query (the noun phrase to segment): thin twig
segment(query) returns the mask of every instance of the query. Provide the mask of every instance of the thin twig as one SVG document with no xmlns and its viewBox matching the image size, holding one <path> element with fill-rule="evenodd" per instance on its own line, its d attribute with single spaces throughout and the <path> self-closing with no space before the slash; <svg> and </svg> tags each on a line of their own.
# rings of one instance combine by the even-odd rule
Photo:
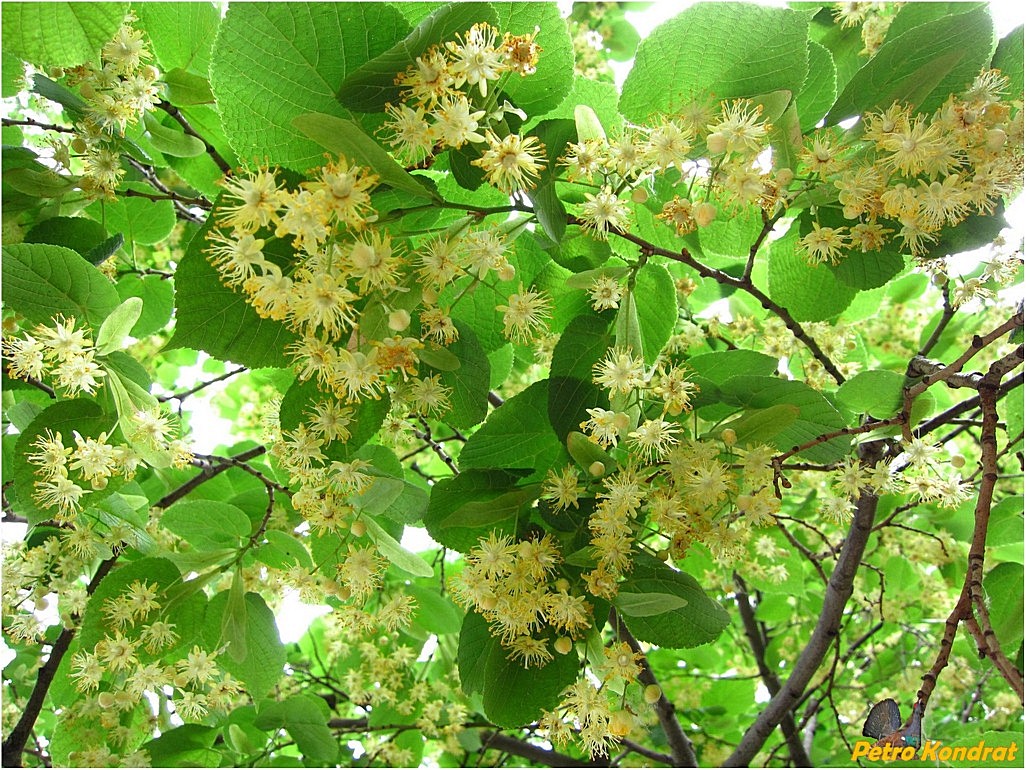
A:
<svg viewBox="0 0 1026 770">
<path fill-rule="evenodd" d="M 223 174 L 231 174 L 231 166 L 220 154 L 214 146 L 205 138 L 194 129 L 179 109 L 165 100 L 162 100 L 156 104 L 161 109 L 169 115 L 182 126 L 184 133 L 199 139 L 203 144 L 206 152 L 218 167 Z"/>
<path fill-rule="evenodd" d="M 201 383 L 187 390 L 167 395 L 156 397 L 159 402 L 165 402 L 173 400 L 181 400 L 198 392 L 212 385 L 248 371 L 248 367 L 241 366 L 212 379 Z"/>
</svg>

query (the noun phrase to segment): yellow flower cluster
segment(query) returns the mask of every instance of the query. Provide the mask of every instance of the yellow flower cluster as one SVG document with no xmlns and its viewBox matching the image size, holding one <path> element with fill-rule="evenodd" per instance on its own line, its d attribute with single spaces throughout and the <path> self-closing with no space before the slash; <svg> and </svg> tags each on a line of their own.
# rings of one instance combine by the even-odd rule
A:
<svg viewBox="0 0 1026 770">
<path fill-rule="evenodd" d="M 525 77 L 535 71 L 541 49 L 535 42 L 536 33 L 517 36 L 506 33 L 499 43 L 497 30 L 489 24 L 477 24 L 456 40 L 429 49 L 394 82 L 404 89 L 400 105 L 387 105 L 388 120 L 382 128 L 382 138 L 401 159 L 409 163 L 421 162 L 446 149 L 463 147 L 467 143 L 483 146 L 479 157 L 471 162 L 483 170 L 489 183 L 507 194 L 534 187 L 545 162 L 544 147 L 536 137 L 512 133 L 502 127 L 506 113 L 524 115 L 507 104 L 496 105 L 496 88 L 489 99 L 489 83 L 500 82 L 515 73 Z"/>
<path fill-rule="evenodd" d="M 999 200 L 1021 189 L 1023 173 L 1023 114 L 1004 98 L 1009 81 L 996 70 L 984 70 L 963 95 L 953 95 L 931 116 L 916 114 L 900 103 L 864 117 L 862 135 L 855 139 L 838 131 L 821 131 L 811 139 L 800 156 L 799 172 L 834 189 L 845 219 L 856 222 L 849 226 L 822 226 L 817 222 L 799 243 L 811 263 L 839 263 L 850 250 L 875 251 L 894 238 L 915 257 L 925 255 L 943 228 L 956 226 L 973 213 L 992 214 Z"/>
<path fill-rule="evenodd" d="M 515 542 L 509 535 L 497 535 L 493 532 L 466 555 L 467 565 L 454 584 L 454 596 L 465 606 L 475 608 L 491 625 L 492 632 L 509 651 L 509 658 L 522 662 L 524 666 L 543 665 L 553 658 L 548 639 L 554 633 L 558 637 L 553 648 L 564 655 L 572 649 L 572 640 L 580 637 L 592 624 L 592 606 L 581 594 L 571 592 L 571 584 L 564 578 L 552 580 L 564 557 L 551 535 L 546 534 L 540 538 Z"/>
<path fill-rule="evenodd" d="M 90 63 L 67 70 L 65 74 L 67 85 L 76 87 L 86 103 L 84 118 L 76 123 L 76 135 L 69 148 L 83 157 L 85 171 L 78 185 L 88 196 L 111 198 L 124 173 L 118 142 L 128 126 L 137 123 L 143 113 L 152 111 L 160 99 L 159 70 L 145 62 L 153 57 L 141 32 L 132 27 L 135 18 L 130 12 L 116 34 L 102 49 L 100 66 Z M 70 158 L 68 148 L 58 148 L 57 158 L 65 165 Z"/>
<path fill-rule="evenodd" d="M 54 383 L 70 398 L 82 392 L 93 394 L 102 384 L 101 379 L 107 375 L 95 360 L 95 345 L 87 330 L 78 327 L 77 319 L 57 315 L 49 325 L 37 325 L 31 334 L 25 334 L 21 337 L 4 339 L 4 354 L 11 362 L 9 370 L 10 376 L 21 379 L 44 380 L 44 375 L 52 374 Z"/>
</svg>

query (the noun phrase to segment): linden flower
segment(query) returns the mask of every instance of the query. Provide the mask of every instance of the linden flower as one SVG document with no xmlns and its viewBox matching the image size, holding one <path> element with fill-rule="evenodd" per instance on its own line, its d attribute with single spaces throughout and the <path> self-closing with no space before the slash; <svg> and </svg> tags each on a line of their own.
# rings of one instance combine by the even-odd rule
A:
<svg viewBox="0 0 1026 770">
<path fill-rule="evenodd" d="M 411 405 L 419 412 L 425 414 L 442 414 L 448 410 L 450 406 L 449 396 L 452 390 L 440 383 L 440 375 L 435 374 L 429 377 L 414 380 L 411 385 L 410 392 Z"/>
<path fill-rule="evenodd" d="M 659 419 L 651 419 L 643 422 L 636 430 L 628 433 L 628 441 L 633 448 L 649 459 L 661 457 L 671 446 L 678 443 L 677 435 L 680 429 L 679 425 Z"/>
<path fill-rule="evenodd" d="M 519 292 L 509 296 L 507 305 L 500 305 L 495 309 L 504 312 L 504 336 L 520 344 L 526 344 L 545 328 L 545 321 L 551 310 L 551 299 L 542 292 L 526 291 L 521 283 Z"/>
<path fill-rule="evenodd" d="M 435 131 L 427 121 L 427 113 L 423 107 L 412 108 L 406 104 L 395 106 L 387 103 L 386 112 L 390 119 L 383 124 L 380 134 L 398 156 L 408 163 L 416 163 L 431 155 L 435 139 Z"/>
<path fill-rule="evenodd" d="M 62 315 L 57 315 L 52 320 L 52 326 L 38 325 L 35 329 L 35 333 L 47 350 L 47 357 L 63 360 L 92 351 L 93 343 L 88 337 L 85 330 L 75 328 L 77 321 L 74 317 L 66 318 Z"/>
<path fill-rule="evenodd" d="M 531 666 L 541 666 L 554 658 L 545 641 L 537 639 L 527 635 L 521 635 L 512 640 L 508 659 L 521 661 L 526 669 Z"/>
<path fill-rule="evenodd" d="M 530 34 L 522 35 L 512 35 L 508 32 L 504 34 L 503 41 L 500 47 L 500 51 L 508 68 L 524 77 L 535 72 L 540 53 L 543 49 L 534 41 L 540 31 L 540 27 L 536 26 Z"/>
<path fill-rule="evenodd" d="M 618 308 L 622 295 L 622 288 L 617 280 L 608 276 L 598 276 L 590 288 L 590 298 L 592 306 L 596 311 Z"/>
<path fill-rule="evenodd" d="M 112 39 L 104 45 L 101 54 L 104 60 L 114 65 L 117 71 L 127 73 L 137 69 L 143 59 L 148 59 L 152 56 L 146 47 L 142 32 L 123 24 Z"/>
<path fill-rule="evenodd" d="M 616 447 L 620 434 L 631 424 L 629 418 L 626 414 L 600 408 L 588 408 L 587 412 L 590 416 L 588 420 L 580 424 L 581 429 L 588 433 L 590 439 L 604 448 Z"/>
<path fill-rule="evenodd" d="M 226 236 L 219 232 L 213 231 L 208 234 L 208 242 L 213 245 L 206 252 L 212 265 L 216 268 L 224 281 L 230 286 L 240 284 L 256 275 L 258 267 L 262 273 L 268 264 L 262 251 L 265 241 L 261 239 L 257 239 L 251 234 L 237 230 Z"/>
<path fill-rule="evenodd" d="M 688 154 L 692 148 L 690 141 L 693 137 L 692 132 L 675 121 L 668 121 L 653 130 L 650 134 L 644 148 L 644 156 L 658 169 L 664 170 L 674 166 L 681 168 L 689 161 Z"/>
<path fill-rule="evenodd" d="M 351 275 L 359 279 L 359 288 L 361 293 L 367 293 L 370 288 L 385 289 L 394 285 L 397 279 L 397 271 L 400 261 L 399 255 L 393 250 L 391 236 L 373 232 L 367 240 L 357 240 L 347 256 L 346 263 Z"/>
<path fill-rule="evenodd" d="M 57 507 L 58 513 L 56 518 L 60 521 L 66 521 L 81 508 L 80 499 L 89 492 L 73 482 L 60 472 L 47 481 L 36 482 L 33 498 L 40 507 L 46 509 Z"/>
<path fill-rule="evenodd" d="M 454 79 L 443 51 L 433 46 L 421 56 L 416 58 L 415 65 L 411 65 L 404 73 L 400 73 L 395 79 L 395 84 L 409 88 L 411 98 L 415 101 L 428 106 L 435 104 L 444 96 L 451 94 Z"/>
<path fill-rule="evenodd" d="M 817 223 L 813 221 L 811 232 L 799 240 L 799 245 L 804 251 L 810 263 L 815 265 L 827 262 L 835 264 L 839 262 L 842 254 L 842 250 L 847 246 L 843 228 L 822 227 Z"/>
<path fill-rule="evenodd" d="M 459 42 L 449 42 L 445 44 L 454 59 L 449 68 L 457 88 L 466 83 L 471 86 L 478 85 L 482 97 L 487 96 L 487 84 L 489 80 L 497 80 L 505 69 L 504 56 L 495 46 L 497 30 L 487 24 L 475 24 Z"/>
<path fill-rule="evenodd" d="M 673 200 L 664 204 L 662 210 L 656 217 L 674 226 L 679 235 L 685 235 L 695 230 L 696 226 L 693 203 L 687 199 L 683 199 L 675 195 Z"/>
<path fill-rule="evenodd" d="M 356 601 L 363 601 L 377 588 L 380 576 L 384 571 L 387 563 L 379 556 L 374 548 L 358 548 L 348 545 L 349 553 L 343 563 L 337 566 L 338 578 L 351 592 Z"/>
<path fill-rule="evenodd" d="M 221 223 L 241 232 L 251 232 L 260 227 L 266 227 L 276 217 L 276 213 L 282 202 L 281 195 L 283 191 L 273 172 L 266 169 L 259 169 L 255 171 L 238 171 L 235 176 L 225 178 L 220 184 L 225 188 L 224 198 L 239 200 L 238 204 L 220 206 L 217 217 Z"/>
<path fill-rule="evenodd" d="M 761 105 L 754 105 L 746 99 L 739 99 L 723 106 L 721 122 L 707 126 L 710 133 L 707 139 L 707 146 L 711 154 L 716 155 L 735 152 L 739 153 L 756 154 L 762 150 L 768 135 L 768 125 L 759 122 L 762 111 Z"/>
<path fill-rule="evenodd" d="M 360 227 L 367 221 L 368 215 L 372 210 L 369 192 L 376 186 L 379 177 L 356 165 L 349 165 L 345 158 L 340 158 L 336 161 L 331 161 L 320 170 L 318 181 L 306 184 L 309 190 L 322 193 L 322 199 L 329 210 L 341 221 L 352 227 Z"/>
<path fill-rule="evenodd" d="M 38 452 L 28 455 L 27 459 L 31 464 L 39 466 L 39 473 L 46 478 L 50 478 L 56 475 L 66 476 L 65 466 L 72 453 L 72 448 L 63 446 L 61 432 L 54 433 L 48 428 L 38 436 L 31 446 Z"/>
<path fill-rule="evenodd" d="M 44 370 L 44 352 L 45 348 L 42 342 L 38 341 L 29 334 L 23 338 L 5 339 L 3 343 L 5 356 L 10 358 L 9 373 L 11 377 L 21 379 L 32 378 L 38 380 L 42 378 Z"/>
<path fill-rule="evenodd" d="M 283 213 L 275 232 L 276 236 L 280 237 L 290 235 L 294 236 L 296 247 L 313 253 L 328 236 L 328 221 L 333 211 L 327 205 L 326 195 L 321 190 L 316 193 L 303 189 L 297 193 L 282 192 Z"/>
<path fill-rule="evenodd" d="M 572 466 L 568 466 L 558 475 L 554 469 L 550 469 L 543 485 L 543 491 L 542 498 L 553 501 L 554 507 L 558 510 L 566 509 L 572 506 L 577 508 L 580 491 L 579 480 L 576 470 Z"/>
<path fill-rule="evenodd" d="M 883 159 L 885 164 L 907 176 L 914 176 L 922 171 L 935 155 L 944 154 L 949 144 L 936 124 L 927 124 L 924 118 L 920 117 L 904 130 L 897 130 L 888 134 L 877 142 L 880 149 L 888 153 Z"/>
<path fill-rule="evenodd" d="M 605 240 L 609 231 L 614 230 L 621 231 L 626 229 L 629 213 L 628 205 L 619 199 L 609 186 L 604 186 L 596 196 L 585 192 L 585 203 L 581 204 L 580 211 L 580 218 L 582 226 L 586 229 L 591 231 L 596 238 Z"/>
<path fill-rule="evenodd" d="M 216 654 L 212 655 L 207 653 L 195 644 L 186 658 L 177 662 L 177 669 L 187 682 L 191 682 L 197 685 L 203 685 L 212 679 L 217 672 L 217 667 L 215 663 Z"/>
<path fill-rule="evenodd" d="M 636 388 L 641 387 L 645 384 L 645 371 L 644 362 L 639 358 L 633 357 L 630 352 L 621 348 L 612 348 L 603 359 L 593 366 L 593 379 L 595 383 L 615 393 L 629 393 Z"/>
<path fill-rule="evenodd" d="M 340 277 L 322 270 L 310 274 L 307 270 L 296 271 L 299 278 L 293 285 L 293 293 L 290 308 L 294 325 L 300 328 L 307 334 L 313 334 L 321 328 L 333 339 L 337 339 L 355 323 L 355 314 L 351 303 L 358 297 L 346 287 Z"/>
<path fill-rule="evenodd" d="M 441 141 L 448 147 L 460 148 L 468 142 L 480 143 L 486 141 L 485 137 L 477 132 L 479 121 L 485 114 L 484 110 L 471 111 L 470 103 L 464 95 L 460 94 L 454 97 L 448 97 L 443 100 L 438 108 L 433 114 L 436 120 L 435 128 Z"/>
<path fill-rule="evenodd" d="M 446 345 L 458 339 L 459 333 L 447 311 L 437 308 L 426 308 L 421 311 L 420 318 L 422 339 L 431 339 L 441 345 Z"/>
<path fill-rule="evenodd" d="M 540 171 L 545 164 L 544 147 L 535 136 L 522 137 L 518 134 L 511 134 L 501 139 L 490 128 L 485 135 L 489 146 L 480 158 L 470 162 L 484 169 L 488 182 L 501 191 L 510 194 L 521 190 L 535 188 Z"/>
</svg>

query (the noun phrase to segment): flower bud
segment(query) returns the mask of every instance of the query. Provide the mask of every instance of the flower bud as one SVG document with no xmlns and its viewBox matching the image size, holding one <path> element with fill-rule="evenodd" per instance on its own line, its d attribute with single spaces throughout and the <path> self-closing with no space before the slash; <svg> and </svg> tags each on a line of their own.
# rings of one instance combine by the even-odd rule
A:
<svg viewBox="0 0 1026 770">
<path fill-rule="evenodd" d="M 555 587 L 558 591 L 569 592 L 570 584 L 568 580 L 564 578 L 560 578 L 555 582 Z"/>
<path fill-rule="evenodd" d="M 88 100 L 94 98 L 96 94 L 94 87 L 88 82 L 85 82 L 81 84 L 79 91 L 82 97 Z"/>
<path fill-rule="evenodd" d="M 661 688 L 655 684 L 651 684 L 646 687 L 644 691 L 644 698 L 645 702 L 651 705 L 656 703 L 660 698 L 662 694 Z"/>
<path fill-rule="evenodd" d="M 409 327 L 411 320 L 409 312 L 403 309 L 391 311 L 388 317 L 388 325 L 391 330 L 399 332 L 403 331 Z"/>
<path fill-rule="evenodd" d="M 625 413 L 621 412 L 617 412 L 613 419 L 613 424 L 620 433 L 630 427 L 630 417 Z"/>
<path fill-rule="evenodd" d="M 1004 147 L 1007 140 L 1007 135 L 1003 129 L 999 128 L 992 128 L 986 132 L 986 148 L 992 152 L 998 152 Z"/>
<path fill-rule="evenodd" d="M 964 456 L 960 454 L 953 454 L 950 459 L 950 464 L 955 468 L 961 468 L 965 466 L 966 460 Z"/>
<path fill-rule="evenodd" d="M 557 638 L 554 644 L 555 649 L 559 654 L 564 655 L 570 653 L 573 648 L 573 643 L 571 639 L 565 636 Z"/>
<path fill-rule="evenodd" d="M 75 137 L 71 143 L 71 147 L 75 152 L 80 154 L 85 153 L 88 148 L 85 140 L 81 137 Z"/>
<path fill-rule="evenodd" d="M 641 204 L 645 203 L 649 197 L 648 193 L 644 188 L 638 187 L 631 191 L 631 200 L 636 203 Z"/>
<path fill-rule="evenodd" d="M 605 465 L 600 461 L 595 461 L 590 465 L 588 470 L 591 475 L 595 477 L 602 477 L 605 473 Z"/>
<path fill-rule="evenodd" d="M 56 80 L 64 77 L 65 73 L 64 68 L 56 66 L 49 69 L 49 74 L 48 72 L 50 78 Z"/>
<path fill-rule="evenodd" d="M 358 537 L 362 537 L 366 532 L 367 528 L 365 523 L 361 520 L 357 520 L 352 523 L 351 530 L 354 536 Z"/>
<path fill-rule="evenodd" d="M 727 137 L 720 132 L 715 132 L 708 135 L 706 142 L 708 151 L 712 155 L 719 155 L 725 152 L 727 145 Z"/>
<path fill-rule="evenodd" d="M 493 595 L 487 595 L 480 601 L 480 605 L 481 609 L 488 611 L 489 610 L 494 610 L 497 605 L 497 598 Z"/>
<path fill-rule="evenodd" d="M 511 264 L 507 263 L 498 269 L 497 274 L 500 281 L 512 281 L 516 274 L 515 267 Z"/>
<path fill-rule="evenodd" d="M 725 445 L 732 446 L 736 443 L 737 439 L 736 432 L 730 428 L 725 428 L 720 435 Z"/>
<path fill-rule="evenodd" d="M 694 218 L 699 227 L 705 227 L 715 220 L 717 215 L 717 207 L 713 204 L 705 202 L 695 207 L 694 212 Z"/>
<path fill-rule="evenodd" d="M 175 687 L 181 689 L 186 687 L 189 683 L 189 679 L 185 673 L 178 673 L 172 680 Z"/>
<path fill-rule="evenodd" d="M 97 700 L 101 708 L 105 709 L 109 709 L 115 704 L 115 697 L 114 693 L 107 691 L 99 693 Z"/>
<path fill-rule="evenodd" d="M 776 173 L 776 182 L 782 187 L 786 187 L 791 184 L 794 178 L 794 172 L 788 168 L 781 168 Z"/>
<path fill-rule="evenodd" d="M 438 292 L 437 288 L 431 286 L 427 286 L 422 289 L 422 297 L 424 304 L 431 305 L 435 304 L 438 298 Z"/>
<path fill-rule="evenodd" d="M 608 724 L 609 733 L 618 737 L 623 737 L 629 734 L 635 722 L 633 714 L 625 709 L 621 709 L 613 714 Z"/>
</svg>

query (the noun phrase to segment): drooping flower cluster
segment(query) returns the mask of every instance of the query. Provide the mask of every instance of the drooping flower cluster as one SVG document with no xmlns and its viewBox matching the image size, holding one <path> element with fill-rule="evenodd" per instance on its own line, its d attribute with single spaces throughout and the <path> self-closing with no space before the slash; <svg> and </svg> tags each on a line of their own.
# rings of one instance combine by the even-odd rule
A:
<svg viewBox="0 0 1026 770">
<path fill-rule="evenodd" d="M 111 197 L 126 171 L 121 164 L 120 140 L 128 126 L 136 124 L 144 114 L 152 111 L 161 99 L 158 69 L 146 62 L 153 57 L 142 32 L 132 27 L 136 17 L 129 13 L 115 35 L 102 49 L 100 66 L 90 63 L 72 68 L 63 72 L 65 84 L 76 88 L 85 102 L 84 117 L 75 123 L 76 135 L 69 148 L 82 157 L 85 171 L 77 184 L 90 197 Z M 56 157 L 63 162 L 70 159 L 69 149 L 61 146 Z"/>
<path fill-rule="evenodd" d="M 96 361 L 94 342 L 87 329 L 79 328 L 75 317 L 66 318 L 61 314 L 52 319 L 51 324 L 40 324 L 35 327 L 32 334 L 25 334 L 19 337 L 5 337 L 3 342 L 4 356 L 10 360 L 9 374 L 14 378 L 39 380 L 52 379 L 56 387 L 70 398 L 82 392 L 93 394 L 101 386 L 106 373 Z"/>
<path fill-rule="evenodd" d="M 836 131 L 822 131 L 810 140 L 799 159 L 801 170 L 834 189 L 846 222 L 815 223 L 799 243 L 810 263 L 839 263 L 849 251 L 876 251 L 895 238 L 914 256 L 926 255 L 944 227 L 955 227 L 972 214 L 992 214 L 999 200 L 1021 189 L 1023 172 L 1023 114 L 1005 98 L 1009 80 L 995 70 L 984 70 L 963 94 L 950 96 L 932 115 L 917 114 L 901 103 L 864 117 L 862 136 L 853 141 Z"/>
<path fill-rule="evenodd" d="M 497 106 L 494 86 L 489 98 L 489 83 L 500 83 L 512 74 L 526 76 L 535 72 L 541 48 L 534 42 L 538 29 L 527 35 L 505 34 L 500 43 L 495 27 L 484 23 L 475 25 L 457 40 L 429 48 L 395 81 L 404 91 L 400 105 L 386 105 L 389 119 L 382 128 L 382 137 L 398 157 L 409 163 L 419 163 L 446 149 L 458 149 L 468 144 L 480 146 L 480 156 L 470 162 L 482 169 L 488 182 L 506 194 L 533 188 L 546 161 L 543 146 L 537 137 L 511 133 L 504 125 L 505 114 L 524 115 L 507 103 Z"/>
<path fill-rule="evenodd" d="M 581 593 L 572 591 L 570 583 L 565 578 L 553 579 L 563 558 L 560 548 L 550 534 L 516 543 L 510 535 L 497 535 L 493 532 L 466 555 L 467 564 L 454 585 L 454 595 L 464 605 L 481 613 L 490 624 L 493 633 L 509 651 L 509 658 L 527 666 L 542 666 L 553 658 L 549 638 L 555 633 L 554 649 L 561 654 L 568 654 L 572 648 L 572 640 L 578 638 L 593 625 L 592 606 Z"/>
</svg>

